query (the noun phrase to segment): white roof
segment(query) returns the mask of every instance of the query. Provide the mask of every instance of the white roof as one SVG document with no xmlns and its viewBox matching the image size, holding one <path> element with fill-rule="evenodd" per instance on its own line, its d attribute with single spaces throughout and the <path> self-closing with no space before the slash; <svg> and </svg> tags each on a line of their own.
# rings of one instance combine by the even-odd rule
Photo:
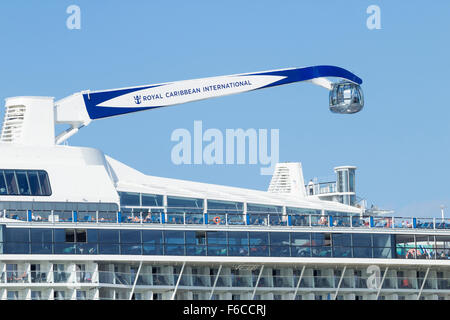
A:
<svg viewBox="0 0 450 320">
<path fill-rule="evenodd" d="M 360 213 L 360 209 L 335 202 L 320 200 L 316 197 L 311 196 L 304 198 L 298 196 L 287 194 L 275 194 L 264 191 L 219 185 L 175 179 L 146 175 L 108 156 L 105 156 L 110 168 L 116 187 L 118 191 L 134 192 L 169 195 L 175 196 L 243 202 L 295 207 L 320 209 Z"/>
</svg>

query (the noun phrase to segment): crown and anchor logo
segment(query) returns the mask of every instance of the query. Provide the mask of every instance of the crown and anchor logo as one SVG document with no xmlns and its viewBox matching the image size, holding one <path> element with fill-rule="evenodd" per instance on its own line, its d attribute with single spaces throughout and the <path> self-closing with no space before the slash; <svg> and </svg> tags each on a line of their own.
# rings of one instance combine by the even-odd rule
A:
<svg viewBox="0 0 450 320">
<path fill-rule="evenodd" d="M 141 95 L 136 95 L 135 97 L 134 95 L 135 104 L 141 104 Z"/>
</svg>

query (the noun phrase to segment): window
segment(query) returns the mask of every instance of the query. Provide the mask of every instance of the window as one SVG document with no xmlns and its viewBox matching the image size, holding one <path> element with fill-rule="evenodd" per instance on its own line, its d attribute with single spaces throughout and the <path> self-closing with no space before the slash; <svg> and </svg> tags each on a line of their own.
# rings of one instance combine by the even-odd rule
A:
<svg viewBox="0 0 450 320">
<path fill-rule="evenodd" d="M 159 207 L 163 206 L 163 196 L 161 195 L 143 194 L 142 195 L 142 206 L 154 206 Z"/>
<path fill-rule="evenodd" d="M 143 246 L 143 254 L 148 255 L 159 255 L 163 254 L 163 232 L 159 230 L 143 230 L 142 232 Z"/>
<path fill-rule="evenodd" d="M 30 188 L 26 171 L 16 171 L 16 175 L 18 184 L 18 188 L 20 195 L 31 195 Z"/>
<path fill-rule="evenodd" d="M 173 208 L 193 208 L 202 209 L 203 207 L 203 199 L 190 198 L 186 198 L 169 196 L 167 198 L 167 206 Z"/>
<path fill-rule="evenodd" d="M 47 172 L 40 170 L 0 170 L 0 195 L 19 195 L 42 196 L 51 196 L 51 190 Z"/>
<path fill-rule="evenodd" d="M 8 289 L 7 296 L 7 300 L 18 300 L 18 291 L 9 291 Z"/>
<path fill-rule="evenodd" d="M 215 212 L 220 211 L 224 213 L 243 213 L 243 203 L 241 202 L 231 202 L 227 201 L 211 200 L 207 200 L 207 204 L 208 212 Z"/>
<path fill-rule="evenodd" d="M 31 300 L 41 300 L 41 292 L 39 291 L 31 291 Z"/>
<path fill-rule="evenodd" d="M 321 210 L 319 209 L 299 208 L 289 207 L 286 208 L 286 213 L 289 215 L 306 215 L 310 214 L 315 215 L 319 215 L 321 214 Z"/>
<path fill-rule="evenodd" d="M 77 300 L 86 300 L 86 291 L 77 290 L 76 294 L 77 296 Z"/>
<path fill-rule="evenodd" d="M 120 202 L 121 206 L 140 206 L 140 195 L 139 193 L 123 192 L 119 192 L 120 198 Z"/>
<path fill-rule="evenodd" d="M 65 242 L 71 242 L 69 243 L 75 242 L 75 230 L 73 229 L 66 229 L 65 232 Z"/>
<path fill-rule="evenodd" d="M 101 254 L 119 254 L 119 230 L 98 230 L 99 252 Z"/>
<path fill-rule="evenodd" d="M 54 300 L 64 300 L 65 298 L 65 291 L 54 291 Z"/>
</svg>

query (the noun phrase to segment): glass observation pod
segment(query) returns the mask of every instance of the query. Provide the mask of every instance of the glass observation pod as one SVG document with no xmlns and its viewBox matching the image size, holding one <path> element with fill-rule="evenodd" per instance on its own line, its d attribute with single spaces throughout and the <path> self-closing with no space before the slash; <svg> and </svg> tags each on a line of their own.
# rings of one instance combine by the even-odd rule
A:
<svg viewBox="0 0 450 320">
<path fill-rule="evenodd" d="M 363 108 L 364 104 L 364 100 L 362 90 L 360 86 L 352 82 L 344 81 L 345 82 L 334 83 L 331 90 L 329 94 L 329 107 L 331 112 L 335 113 L 346 114 L 350 114 L 358 112 Z"/>
</svg>

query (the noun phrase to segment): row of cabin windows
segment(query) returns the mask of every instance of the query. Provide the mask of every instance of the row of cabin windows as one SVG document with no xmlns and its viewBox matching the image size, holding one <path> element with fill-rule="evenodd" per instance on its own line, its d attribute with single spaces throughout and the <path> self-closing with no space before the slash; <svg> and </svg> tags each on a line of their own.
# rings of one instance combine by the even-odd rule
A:
<svg viewBox="0 0 450 320">
<path fill-rule="evenodd" d="M 127 192 L 119 192 L 121 207 L 164 207 L 163 195 L 158 195 Z M 176 211 L 187 211 L 191 213 L 199 212 L 199 213 L 203 212 L 204 206 L 204 199 L 196 198 L 185 198 L 181 197 L 167 196 L 167 206 L 171 212 Z M 231 213 L 240 214 L 244 213 L 244 202 L 239 202 L 216 200 L 207 199 L 207 208 L 209 213 L 219 212 L 224 213 Z M 283 210 L 282 206 L 247 203 L 247 213 L 274 214 L 282 214 Z M 289 215 L 302 215 L 309 214 L 318 215 L 322 213 L 321 209 L 315 209 L 286 207 L 286 213 Z M 327 211 L 326 214 L 335 215 L 354 215 L 354 213 Z"/>
</svg>

